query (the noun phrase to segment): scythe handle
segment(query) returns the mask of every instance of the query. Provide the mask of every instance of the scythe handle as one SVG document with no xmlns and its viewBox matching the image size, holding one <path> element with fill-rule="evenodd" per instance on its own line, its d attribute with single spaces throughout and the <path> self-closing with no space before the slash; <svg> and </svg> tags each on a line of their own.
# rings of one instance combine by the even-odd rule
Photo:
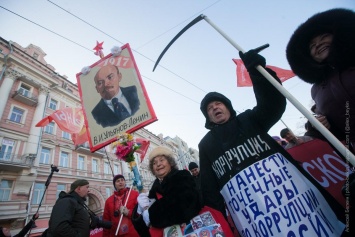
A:
<svg viewBox="0 0 355 237">
<path fill-rule="evenodd" d="M 256 68 L 278 91 L 282 94 L 302 113 L 312 124 L 324 136 L 351 164 L 355 166 L 355 156 L 326 128 L 291 94 L 280 84 L 261 66 L 259 64 Z M 236 43 L 220 29 L 213 23 L 210 20 L 207 16 L 203 16 L 204 20 L 207 22 L 225 38 L 229 42 L 239 51 L 244 52 L 243 48 Z M 260 48 L 264 46 L 258 47 Z"/>
</svg>

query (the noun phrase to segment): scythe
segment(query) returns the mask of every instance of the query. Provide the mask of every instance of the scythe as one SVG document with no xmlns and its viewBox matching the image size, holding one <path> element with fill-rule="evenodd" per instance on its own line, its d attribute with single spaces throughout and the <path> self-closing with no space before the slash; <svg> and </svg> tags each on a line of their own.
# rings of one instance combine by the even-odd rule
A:
<svg viewBox="0 0 355 237">
<path fill-rule="evenodd" d="M 355 166 L 355 156 L 326 128 L 291 94 L 280 84 L 261 66 L 259 64 L 256 68 L 272 85 L 292 103 L 311 123 L 347 160 L 353 165 Z M 169 43 L 162 52 L 159 57 L 154 66 L 153 72 L 163 56 L 173 43 L 186 31 L 195 24 L 203 19 L 208 23 L 218 32 L 231 44 L 239 51 L 244 53 L 245 51 L 212 22 L 206 15 L 201 14 L 192 21 L 179 32 Z"/>
</svg>

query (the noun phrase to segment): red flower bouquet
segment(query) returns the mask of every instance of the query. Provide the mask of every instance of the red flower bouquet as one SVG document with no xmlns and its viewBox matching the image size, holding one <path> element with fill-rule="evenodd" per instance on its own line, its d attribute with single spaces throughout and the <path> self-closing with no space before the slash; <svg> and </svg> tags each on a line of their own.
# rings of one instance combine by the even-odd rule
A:
<svg viewBox="0 0 355 237">
<path fill-rule="evenodd" d="M 112 144 L 113 147 L 116 148 L 115 153 L 118 159 L 120 159 L 129 163 L 130 162 L 135 161 L 134 154 L 134 152 L 140 148 L 140 144 L 138 144 L 134 141 L 133 136 L 133 135 L 124 133 L 126 134 L 123 134 L 119 135 L 117 141 Z"/>
</svg>

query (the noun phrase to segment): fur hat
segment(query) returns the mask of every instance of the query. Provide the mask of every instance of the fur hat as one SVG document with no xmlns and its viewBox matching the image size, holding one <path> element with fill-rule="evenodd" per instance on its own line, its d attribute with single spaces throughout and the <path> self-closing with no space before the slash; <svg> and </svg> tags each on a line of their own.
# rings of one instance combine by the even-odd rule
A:
<svg viewBox="0 0 355 237">
<path fill-rule="evenodd" d="M 150 152 L 149 157 L 150 162 L 153 158 L 154 158 L 158 156 L 163 155 L 169 157 L 174 158 L 174 155 L 172 151 L 166 147 L 162 146 L 159 146 L 155 148 Z"/>
<path fill-rule="evenodd" d="M 331 72 L 333 67 L 341 70 L 350 66 L 354 66 L 355 40 L 355 12 L 345 9 L 338 8 L 315 14 L 297 28 L 291 37 L 286 49 L 286 56 L 291 68 L 296 75 L 306 82 L 313 84 L 322 82 Z M 309 43 L 314 37 L 324 33 L 331 33 L 333 36 L 333 40 L 328 59 L 328 63 L 318 63 L 310 56 Z"/>
<path fill-rule="evenodd" d="M 234 109 L 233 108 L 231 101 L 226 97 L 224 95 L 217 92 L 209 92 L 203 99 L 201 102 L 200 109 L 205 117 L 206 119 L 205 127 L 208 129 L 212 128 L 215 125 L 211 122 L 210 122 L 207 111 L 207 107 L 209 103 L 215 101 L 219 101 L 223 103 L 228 109 L 232 117 L 236 116 L 236 113 Z"/>
<path fill-rule="evenodd" d="M 88 185 L 89 183 L 87 180 L 83 179 L 79 179 L 75 181 L 71 184 L 70 191 L 71 192 L 73 192 L 77 187 L 82 186 Z"/>
<path fill-rule="evenodd" d="M 190 171 L 193 169 L 198 168 L 198 165 L 194 162 L 190 162 L 189 165 L 189 167 L 188 167 Z"/>
</svg>

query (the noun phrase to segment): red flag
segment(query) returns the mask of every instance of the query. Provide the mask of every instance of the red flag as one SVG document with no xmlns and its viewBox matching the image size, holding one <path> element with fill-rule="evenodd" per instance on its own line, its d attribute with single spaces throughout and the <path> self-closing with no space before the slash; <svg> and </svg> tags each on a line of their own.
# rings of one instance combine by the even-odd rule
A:
<svg viewBox="0 0 355 237">
<path fill-rule="evenodd" d="M 149 147 L 150 143 L 150 141 L 146 139 L 140 138 L 135 138 L 136 142 L 136 143 L 140 145 L 140 148 L 135 151 L 136 152 L 140 154 L 140 156 L 141 162 L 142 162 Z"/>
<path fill-rule="evenodd" d="M 85 143 L 87 140 L 88 142 L 88 137 L 86 127 L 87 126 L 83 125 L 82 130 L 78 133 L 73 133 L 72 132 L 71 137 L 74 143 L 74 145 L 79 145 Z"/>
<path fill-rule="evenodd" d="M 240 59 L 233 59 L 233 60 L 237 66 L 236 72 L 237 74 L 237 86 L 240 87 L 251 87 L 252 83 L 248 72 L 242 60 Z M 292 70 L 283 69 L 273 66 L 268 65 L 266 66 L 276 72 L 277 76 L 280 78 L 281 82 L 283 82 L 295 76 L 295 75 Z"/>
<path fill-rule="evenodd" d="M 82 141 L 86 138 L 84 142 L 88 140 L 86 133 L 86 129 L 84 123 L 84 118 L 82 108 L 67 108 L 60 110 L 56 110 L 55 112 L 48 116 L 44 118 L 36 124 L 36 127 L 43 127 L 53 121 L 56 122 L 56 123 L 61 130 L 69 133 L 72 134 L 72 139 L 75 139 L 76 141 L 73 140 L 75 145 L 82 144 L 83 142 Z M 82 143 L 77 143 L 80 142 Z"/>
</svg>

